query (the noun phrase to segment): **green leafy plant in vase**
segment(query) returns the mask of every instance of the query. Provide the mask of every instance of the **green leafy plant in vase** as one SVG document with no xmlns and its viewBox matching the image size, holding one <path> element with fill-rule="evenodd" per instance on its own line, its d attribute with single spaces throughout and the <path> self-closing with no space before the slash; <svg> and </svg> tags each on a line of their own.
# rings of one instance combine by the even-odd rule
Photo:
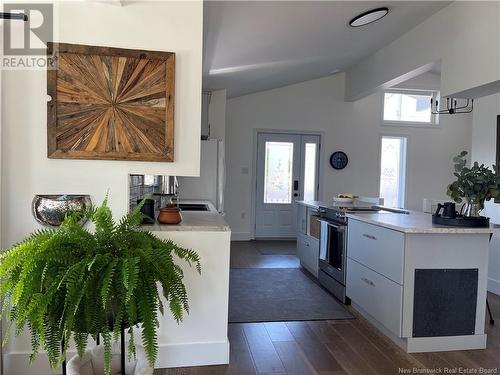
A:
<svg viewBox="0 0 500 375">
<path fill-rule="evenodd" d="M 454 166 L 454 175 L 457 179 L 448 186 L 447 195 L 451 197 L 456 203 L 461 203 L 465 202 L 465 216 L 480 216 L 480 212 L 484 207 L 484 202 L 496 198 L 500 193 L 500 177 L 498 174 L 498 166 L 492 165 L 493 170 L 483 164 L 480 165 L 475 161 L 471 167 L 467 167 L 466 151 L 462 151 L 461 153 L 453 158 Z"/>
<path fill-rule="evenodd" d="M 113 219 L 106 197 L 101 206 L 68 214 L 58 229 L 47 229 L 36 231 L 29 237 L 0 255 L 0 297 L 4 307 L 3 314 L 15 328 L 15 332 L 18 336 L 26 325 L 30 331 L 33 352 L 29 360 L 34 360 L 40 348 L 45 349 L 51 366 L 55 368 L 64 361 L 70 340 L 73 336 L 80 358 L 84 354 L 89 336 L 101 335 L 104 348 L 104 372 L 109 375 L 111 362 L 111 342 L 119 337 L 121 328 L 126 328 L 129 336 L 128 354 L 135 356 L 134 327 L 140 326 L 142 342 L 149 363 L 152 368 L 157 355 L 158 347 L 157 331 L 158 323 L 158 312 L 164 313 L 163 296 L 173 317 L 180 323 L 184 312 L 189 312 L 188 298 L 183 279 L 183 269 L 173 261 L 175 257 L 193 265 L 201 274 L 200 259 L 196 252 L 178 246 L 171 241 L 161 239 L 139 227 L 144 216 L 140 211 L 142 204 L 137 206 L 117 223 Z M 77 223 L 83 216 L 94 224 L 95 228 L 92 232 Z"/>
</svg>

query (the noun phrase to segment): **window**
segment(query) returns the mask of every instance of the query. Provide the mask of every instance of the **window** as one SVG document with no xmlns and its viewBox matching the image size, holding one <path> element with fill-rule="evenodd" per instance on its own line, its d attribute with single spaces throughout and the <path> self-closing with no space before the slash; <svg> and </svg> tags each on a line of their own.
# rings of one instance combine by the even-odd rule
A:
<svg viewBox="0 0 500 375">
<path fill-rule="evenodd" d="M 317 158 L 317 143 L 305 143 L 304 170 L 304 181 L 303 192 L 304 190 L 303 199 L 306 200 L 316 200 L 316 192 L 317 180 L 316 182 L 317 170 L 316 164 Z"/>
<path fill-rule="evenodd" d="M 264 203 L 269 204 L 290 204 L 292 201 L 292 185 L 293 165 L 294 143 L 290 142 L 265 142 L 265 160 L 264 183 Z"/>
<path fill-rule="evenodd" d="M 438 93 L 434 91 L 419 91 L 401 90 L 399 91 L 389 91 L 384 93 L 384 103 L 383 118 L 385 123 L 403 123 L 426 124 L 437 124 L 437 117 L 431 113 L 431 107 L 430 100 L 438 98 Z"/>
<path fill-rule="evenodd" d="M 380 179 L 380 195 L 384 200 L 384 206 L 403 208 L 405 200 L 406 159 L 407 137 L 383 136 L 381 142 L 381 156 Z"/>
</svg>

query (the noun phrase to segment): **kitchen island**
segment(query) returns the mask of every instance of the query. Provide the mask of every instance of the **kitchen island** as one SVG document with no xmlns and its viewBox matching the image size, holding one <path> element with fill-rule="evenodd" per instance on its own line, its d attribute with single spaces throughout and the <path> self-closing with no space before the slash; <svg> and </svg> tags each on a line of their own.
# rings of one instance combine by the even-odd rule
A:
<svg viewBox="0 0 500 375">
<path fill-rule="evenodd" d="M 202 270 L 201 276 L 192 268 L 179 262 L 184 271 L 185 283 L 189 297 L 190 313 L 186 314 L 182 323 L 177 324 L 168 311 L 158 319 L 160 324 L 158 331 L 159 349 L 155 368 L 163 368 L 225 364 L 229 364 L 229 344 L 227 332 L 228 318 L 230 240 L 231 233 L 228 225 L 221 214 L 210 212 L 187 211 L 182 213 L 183 221 L 177 225 L 168 225 L 158 224 L 142 226 L 144 229 L 152 232 L 158 237 L 171 240 L 180 246 L 194 250 L 200 255 Z M 135 342 L 140 342 L 138 336 Z"/>
<path fill-rule="evenodd" d="M 440 226 L 432 224 L 432 215 L 413 211 L 408 214 L 398 214 L 381 211 L 377 213 L 348 214 L 347 271 L 346 292 L 353 306 L 357 310 L 397 344 L 408 352 L 422 352 L 479 349 L 486 348 L 485 319 L 489 244 L 490 234 L 500 230 L 495 226 L 484 228 L 465 228 Z"/>
<path fill-rule="evenodd" d="M 183 222 L 178 225 L 143 225 L 143 229 L 151 232 L 162 239 L 171 240 L 180 246 L 195 250 L 200 256 L 202 271 L 200 276 L 194 268 L 181 261 L 177 261 L 184 271 L 184 283 L 188 292 L 190 311 L 178 325 L 167 308 L 165 308 L 165 316 L 159 315 L 158 341 L 159 345 L 155 368 L 163 368 L 225 364 L 229 364 L 229 344 L 227 332 L 228 324 L 229 264 L 230 254 L 230 229 L 222 215 L 212 212 L 191 212 L 182 212 Z M 60 370 L 50 369 L 45 352 L 41 352 L 33 364 L 29 365 L 29 357 L 31 353 L 30 335 L 26 332 L 20 336 L 12 339 L 4 349 L 3 358 L 4 374 L 15 375 L 33 375 L 61 373 Z M 72 343 L 66 358 L 70 359 L 77 351 Z M 141 345 L 140 330 L 135 329 L 135 343 Z M 96 344 L 89 338 L 89 348 Z M 163 301 L 164 305 L 168 306 L 167 302 Z"/>
</svg>

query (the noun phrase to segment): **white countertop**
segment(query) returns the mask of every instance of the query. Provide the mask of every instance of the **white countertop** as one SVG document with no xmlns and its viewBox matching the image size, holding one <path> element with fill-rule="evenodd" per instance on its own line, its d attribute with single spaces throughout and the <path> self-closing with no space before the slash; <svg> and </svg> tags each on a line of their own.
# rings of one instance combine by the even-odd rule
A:
<svg viewBox="0 0 500 375">
<path fill-rule="evenodd" d="M 328 203 L 328 202 L 312 200 L 302 200 L 296 201 L 296 203 L 304 206 L 312 208 L 319 209 L 319 207 L 328 208 L 335 208 L 333 207 L 342 208 L 371 207 L 377 204 L 373 203 L 358 200 L 360 199 L 355 199 L 352 203 L 346 203 L 336 202 L 332 201 Z"/>
<path fill-rule="evenodd" d="M 353 214 L 349 213 L 345 216 L 349 218 L 406 233 L 459 233 L 466 233 L 475 234 L 500 232 L 500 226 L 496 225 L 490 225 L 490 227 L 481 228 L 467 227 L 455 227 L 436 225 L 432 223 L 432 215 L 426 213 L 414 211 L 410 211 L 410 214 L 398 214 L 381 211 L 377 213 L 371 213 Z"/>
<path fill-rule="evenodd" d="M 300 201 L 296 201 L 296 203 L 304 206 L 317 209 L 321 206 L 322 207 L 326 207 L 331 206 L 331 202 L 330 204 L 326 202 L 320 201 L 310 200 L 304 201 L 306 200 L 298 200 Z"/>
<path fill-rule="evenodd" d="M 143 229 L 149 231 L 192 231 L 196 232 L 211 231 L 223 231 L 225 232 L 230 231 L 230 227 L 226 222 L 221 214 L 209 212 L 185 211 L 181 212 L 182 222 L 176 225 L 168 225 L 156 223 L 151 225 L 142 225 Z"/>
</svg>

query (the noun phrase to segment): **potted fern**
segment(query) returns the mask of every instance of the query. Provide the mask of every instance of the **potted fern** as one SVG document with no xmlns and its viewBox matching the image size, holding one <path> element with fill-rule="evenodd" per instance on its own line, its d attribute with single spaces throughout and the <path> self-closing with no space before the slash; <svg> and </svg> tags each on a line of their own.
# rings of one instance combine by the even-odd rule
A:
<svg viewBox="0 0 500 375">
<path fill-rule="evenodd" d="M 184 312 L 189 312 L 187 292 L 183 282 L 183 271 L 174 261 L 174 256 L 185 261 L 201 272 L 199 257 L 195 251 L 182 248 L 167 240 L 163 240 L 150 233 L 139 228 L 144 215 L 140 212 L 141 204 L 116 223 L 108 206 L 106 197 L 101 206 L 68 214 L 59 228 L 38 230 L 22 242 L 0 255 L 0 298 L 4 307 L 3 312 L 19 334 L 26 325 L 30 331 L 33 351 L 29 361 L 34 360 L 40 347 L 46 351 L 51 367 L 55 368 L 64 361 L 70 338 L 74 339 L 80 358 L 84 354 L 89 336 L 96 337 L 101 334 L 104 350 L 104 373 L 110 374 L 112 339 L 117 339 L 121 328 L 126 327 L 129 337 L 128 353 L 135 356 L 134 327 L 142 327 L 141 337 L 148 362 L 153 367 L 158 348 L 157 335 L 158 312 L 165 313 L 157 283 L 161 285 L 163 295 L 173 316 L 178 322 L 182 320 Z M 83 214 L 96 228 L 91 232 L 78 223 Z"/>
</svg>

